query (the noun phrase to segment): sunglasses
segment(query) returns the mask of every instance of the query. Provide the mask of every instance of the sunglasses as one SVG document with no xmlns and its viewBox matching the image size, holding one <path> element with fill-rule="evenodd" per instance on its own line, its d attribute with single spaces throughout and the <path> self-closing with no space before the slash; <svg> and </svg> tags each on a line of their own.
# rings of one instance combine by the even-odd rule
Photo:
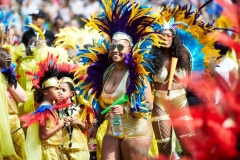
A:
<svg viewBox="0 0 240 160">
<path fill-rule="evenodd" d="M 130 46 L 125 46 L 121 44 L 116 44 L 118 45 L 113 44 L 109 44 L 109 47 L 110 51 L 113 51 L 116 47 L 119 52 L 121 51 L 126 47 L 132 47 Z"/>
</svg>

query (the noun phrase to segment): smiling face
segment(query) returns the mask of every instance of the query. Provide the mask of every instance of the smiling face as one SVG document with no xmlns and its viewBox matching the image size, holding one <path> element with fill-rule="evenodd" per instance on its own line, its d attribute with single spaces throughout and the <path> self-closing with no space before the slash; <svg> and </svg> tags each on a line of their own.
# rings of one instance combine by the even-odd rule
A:
<svg viewBox="0 0 240 160">
<path fill-rule="evenodd" d="M 167 43 L 167 44 L 162 47 L 166 48 L 170 48 L 172 45 L 174 36 L 173 35 L 171 31 L 169 30 L 165 30 L 161 33 L 166 37 Z"/>
<path fill-rule="evenodd" d="M 129 41 L 125 40 L 121 40 L 115 41 L 117 40 L 112 40 L 112 44 L 110 44 L 110 55 L 115 63 L 124 61 L 125 56 L 124 55 L 124 54 L 128 54 L 131 50 L 131 47 Z"/>
</svg>

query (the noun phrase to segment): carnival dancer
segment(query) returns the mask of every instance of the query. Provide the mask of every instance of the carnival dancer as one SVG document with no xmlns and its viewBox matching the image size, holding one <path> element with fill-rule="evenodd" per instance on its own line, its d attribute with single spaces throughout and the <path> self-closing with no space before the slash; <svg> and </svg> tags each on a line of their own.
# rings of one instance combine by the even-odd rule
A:
<svg viewBox="0 0 240 160">
<path fill-rule="evenodd" d="M 31 72 L 31 71 L 25 72 L 30 78 L 33 84 L 35 90 L 34 93 L 34 100 L 39 106 L 36 111 L 30 114 L 21 116 L 20 118 L 24 123 L 21 127 L 28 127 L 27 134 L 26 143 L 28 158 L 31 159 L 47 160 L 52 159 L 56 160 L 60 158 L 60 154 L 59 149 L 62 139 L 61 135 L 62 131 L 61 130 L 64 125 L 64 119 L 59 119 L 54 109 L 54 103 L 60 100 L 61 95 L 59 83 L 57 78 L 58 74 L 58 70 L 56 65 L 57 61 L 57 57 L 55 57 L 50 53 L 47 58 L 48 59 L 43 60 L 38 63 L 39 70 Z"/>
<path fill-rule="evenodd" d="M 15 64 L 13 64 L 14 59 L 16 63 L 16 54 L 13 54 L 13 50 L 19 48 L 18 49 L 20 53 L 24 50 L 19 49 L 22 47 L 14 46 L 10 46 L 13 45 L 13 38 L 15 30 L 15 26 L 14 23 L 10 23 L 5 25 L 4 24 L 0 24 L 0 31 L 1 47 L 4 47 L 5 49 L 1 48 L 1 70 L 2 74 L 4 74 L 7 79 L 8 83 L 8 88 L 5 97 L 7 94 L 8 108 L 8 116 L 10 125 L 10 129 L 11 129 L 9 133 L 11 135 L 14 147 L 15 152 L 11 155 L 6 155 L 2 152 L 4 159 L 26 159 L 25 142 L 25 137 L 22 129 L 20 129 L 18 133 L 14 134 L 11 134 L 15 130 L 20 127 L 20 121 L 18 117 L 18 108 L 16 102 L 25 102 L 27 99 L 26 94 L 22 87 L 18 84 L 16 77 L 16 74 L 14 70 L 15 68 Z M 10 150 L 11 152 L 11 148 L 9 145 Z M 12 54 L 10 52 L 11 50 Z"/>
<path fill-rule="evenodd" d="M 62 160 L 79 160 L 77 159 L 85 160 L 89 160 L 89 154 L 87 142 L 87 138 L 85 134 L 88 129 L 91 125 L 93 121 L 94 117 L 94 113 L 90 106 L 85 102 L 81 96 L 80 98 L 76 92 L 75 94 L 74 87 L 78 81 L 76 79 L 74 82 L 74 72 L 80 65 L 74 65 L 63 63 L 58 67 L 59 71 L 58 78 L 60 83 L 61 95 L 63 100 L 70 105 L 57 111 L 59 117 L 64 118 L 67 123 L 64 127 L 62 131 L 62 136 L 63 138 L 61 147 L 60 147 L 62 155 Z"/>
<path fill-rule="evenodd" d="M 8 160 L 15 159 L 24 160 L 26 159 L 25 144 L 25 137 L 23 131 L 24 130 L 19 130 L 19 132 L 15 134 L 11 134 L 15 130 L 20 127 L 20 122 L 18 116 L 18 109 L 15 100 L 19 102 L 25 102 L 27 98 L 25 92 L 17 82 L 16 75 L 14 71 L 14 68 L 10 65 L 11 63 L 11 55 L 6 49 L 0 48 L 0 56 L 1 82 L 2 86 L 1 87 L 2 98 L 1 103 L 2 103 L 1 108 L 1 138 L 3 138 L 1 142 L 2 146 L 0 152 L 0 159 L 2 158 Z M 4 75 L 4 77 L 1 76 Z M 6 102 L 7 99 L 7 104 Z"/>
<path fill-rule="evenodd" d="M 77 87 L 81 95 L 91 102 L 97 115 L 97 118 L 88 133 L 95 136 L 99 126 L 105 118 L 109 120 L 107 130 L 102 143 L 101 159 L 106 160 L 118 160 L 123 159 L 128 160 L 139 159 L 137 160 L 147 159 L 148 152 L 151 144 L 153 134 L 150 117 L 150 113 L 152 109 L 152 97 L 150 85 L 147 78 L 148 73 L 144 67 L 150 67 L 146 61 L 151 59 L 149 52 L 151 48 L 154 38 L 158 38 L 157 34 L 150 34 L 154 32 L 151 27 L 155 19 L 149 14 L 152 9 L 141 6 L 137 3 L 123 0 L 116 1 L 112 0 L 103 1 L 102 7 L 104 11 L 92 19 L 89 24 L 105 34 L 112 42 L 100 42 L 96 41 L 86 49 L 80 50 L 78 54 L 84 66 L 78 70 L 77 77 L 83 77 Z M 118 136 L 113 134 L 112 117 L 117 115 L 121 115 L 123 132 Z M 102 111 L 125 95 L 129 96 L 129 100 L 125 103 L 112 106 L 108 115 L 101 114 Z"/>
<path fill-rule="evenodd" d="M 152 120 L 153 128 L 158 146 L 159 153 L 163 154 L 169 159 L 172 151 L 171 141 L 172 129 L 172 125 L 183 150 L 184 155 L 194 159 L 193 150 L 193 145 L 191 145 L 191 137 L 195 134 L 192 122 L 192 118 L 188 107 L 188 103 L 186 97 L 186 84 L 180 83 L 182 78 L 191 77 L 191 74 L 195 76 L 198 74 L 200 78 L 204 74 L 205 64 L 210 53 L 214 57 L 217 53 L 213 46 L 214 40 L 205 35 L 212 30 L 212 26 L 204 24 L 201 20 L 200 9 L 193 13 L 190 11 L 191 7 L 186 5 L 187 6 L 182 7 L 178 5 L 174 8 L 170 6 L 163 7 L 162 9 L 157 12 L 158 16 L 158 19 L 154 26 L 157 31 L 165 35 L 167 39 L 168 43 L 161 47 L 154 47 L 151 52 L 156 57 L 153 61 L 154 69 L 154 73 L 152 76 L 154 84 L 154 104 L 152 114 Z"/>
</svg>

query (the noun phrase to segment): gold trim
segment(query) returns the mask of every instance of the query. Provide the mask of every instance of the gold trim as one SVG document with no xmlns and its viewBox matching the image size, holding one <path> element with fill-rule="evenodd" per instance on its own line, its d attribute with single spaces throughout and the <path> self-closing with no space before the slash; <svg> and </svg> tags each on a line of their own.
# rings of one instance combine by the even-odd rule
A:
<svg viewBox="0 0 240 160">
<path fill-rule="evenodd" d="M 59 81 L 59 83 L 62 83 L 60 84 L 68 82 L 72 84 L 73 86 L 74 84 L 74 83 L 72 79 L 68 77 L 62 77 Z"/>
<path fill-rule="evenodd" d="M 44 81 L 42 85 L 42 89 L 44 89 L 48 87 L 59 87 L 59 83 L 57 78 L 56 77 L 52 77 Z"/>
</svg>

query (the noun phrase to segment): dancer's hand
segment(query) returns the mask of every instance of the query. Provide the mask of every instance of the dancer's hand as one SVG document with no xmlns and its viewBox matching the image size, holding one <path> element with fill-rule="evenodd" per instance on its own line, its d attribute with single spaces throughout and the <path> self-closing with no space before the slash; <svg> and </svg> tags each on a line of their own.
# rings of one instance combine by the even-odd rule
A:
<svg viewBox="0 0 240 160">
<path fill-rule="evenodd" d="M 75 118 L 69 118 L 68 120 L 72 125 L 77 124 L 79 124 L 79 120 Z"/>
<path fill-rule="evenodd" d="M 90 136 L 92 133 L 93 135 L 94 139 L 96 135 L 98 130 L 98 127 L 94 125 L 92 125 L 92 126 L 88 131 L 88 139 L 92 138 Z"/>
<path fill-rule="evenodd" d="M 121 105 L 116 105 L 112 107 L 111 108 L 111 112 L 115 115 L 124 115 L 124 107 Z"/>
</svg>

